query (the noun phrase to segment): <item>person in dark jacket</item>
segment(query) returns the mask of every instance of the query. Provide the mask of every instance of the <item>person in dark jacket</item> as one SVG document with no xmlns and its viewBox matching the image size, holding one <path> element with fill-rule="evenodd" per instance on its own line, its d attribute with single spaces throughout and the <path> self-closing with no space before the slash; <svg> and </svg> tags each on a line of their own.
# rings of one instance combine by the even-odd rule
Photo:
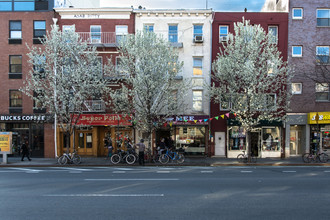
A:
<svg viewBox="0 0 330 220">
<path fill-rule="evenodd" d="M 26 142 L 22 144 L 21 148 L 22 152 L 22 156 L 21 161 L 24 161 L 24 157 L 26 156 L 30 162 L 31 160 L 29 156 L 29 150 L 30 150 L 28 146 L 28 142 L 26 140 Z"/>
<path fill-rule="evenodd" d="M 144 160 L 144 155 L 145 147 L 146 147 L 144 143 L 144 139 L 142 139 L 141 138 L 140 143 L 136 144 L 137 149 L 138 147 L 139 155 L 139 163 L 140 165 L 144 165 L 145 161 Z"/>
</svg>

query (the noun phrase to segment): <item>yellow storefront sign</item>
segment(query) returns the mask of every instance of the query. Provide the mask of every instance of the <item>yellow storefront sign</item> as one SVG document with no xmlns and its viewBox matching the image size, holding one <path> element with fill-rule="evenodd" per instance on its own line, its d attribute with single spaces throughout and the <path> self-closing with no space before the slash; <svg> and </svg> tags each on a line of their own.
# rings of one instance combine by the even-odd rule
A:
<svg viewBox="0 0 330 220">
<path fill-rule="evenodd" d="M 12 139 L 12 132 L 0 132 L 0 153 L 12 153 L 12 149 L 11 145 Z"/>
<path fill-rule="evenodd" d="M 330 124 L 330 112 L 312 112 L 308 114 L 308 124 Z"/>
</svg>

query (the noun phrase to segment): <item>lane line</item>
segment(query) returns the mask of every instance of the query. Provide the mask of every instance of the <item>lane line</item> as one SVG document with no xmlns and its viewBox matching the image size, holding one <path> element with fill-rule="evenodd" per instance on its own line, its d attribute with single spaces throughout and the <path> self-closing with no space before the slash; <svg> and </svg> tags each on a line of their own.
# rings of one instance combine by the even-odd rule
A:
<svg viewBox="0 0 330 220">
<path fill-rule="evenodd" d="M 55 169 L 72 170 L 70 171 L 95 171 L 91 169 L 86 169 L 76 168 L 62 167 L 52 167 Z"/>
<path fill-rule="evenodd" d="M 177 181 L 180 180 L 175 178 L 169 179 L 160 179 L 162 178 L 156 179 L 140 179 L 136 178 L 138 179 L 83 179 L 86 181 Z"/>
<path fill-rule="evenodd" d="M 113 173 L 126 173 L 126 171 L 113 171 Z"/>
<path fill-rule="evenodd" d="M 254 171 L 239 171 L 242 173 L 252 173 Z"/>
<path fill-rule="evenodd" d="M 281 171 L 284 173 L 296 173 L 296 171 Z"/>
<path fill-rule="evenodd" d="M 47 195 L 43 195 L 43 196 L 50 197 L 164 197 L 164 194 L 51 194 Z"/>
<path fill-rule="evenodd" d="M 170 173 L 170 171 L 157 171 L 157 173 Z"/>
<path fill-rule="evenodd" d="M 213 171 L 201 171 L 201 173 L 213 173 Z"/>
<path fill-rule="evenodd" d="M 12 169 L 25 172 L 28 173 L 38 173 L 42 171 L 42 170 L 31 169 L 23 168 L 9 168 Z"/>
</svg>

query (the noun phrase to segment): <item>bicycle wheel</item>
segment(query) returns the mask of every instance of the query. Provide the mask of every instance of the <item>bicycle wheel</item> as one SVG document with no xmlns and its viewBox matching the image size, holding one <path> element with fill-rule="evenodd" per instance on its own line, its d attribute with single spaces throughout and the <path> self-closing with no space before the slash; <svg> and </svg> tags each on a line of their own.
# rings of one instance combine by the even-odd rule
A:
<svg viewBox="0 0 330 220">
<path fill-rule="evenodd" d="M 118 164 L 120 162 L 121 158 L 118 154 L 113 154 L 115 155 L 112 155 L 110 159 L 113 164 Z"/>
<path fill-rule="evenodd" d="M 160 163 L 165 164 L 169 162 L 169 158 L 168 155 L 164 154 L 160 156 L 159 161 Z"/>
<path fill-rule="evenodd" d="M 64 165 L 68 163 L 68 158 L 64 155 L 59 158 L 59 163 L 62 165 Z"/>
<path fill-rule="evenodd" d="M 244 154 L 239 154 L 237 157 L 238 162 L 241 163 L 245 162 L 245 158 L 246 159 Z"/>
<path fill-rule="evenodd" d="M 310 154 L 308 153 L 304 153 L 306 154 L 303 154 L 302 158 L 305 163 L 310 163 L 311 161 Z"/>
<path fill-rule="evenodd" d="M 130 154 L 126 156 L 126 163 L 129 164 L 134 164 L 136 160 L 136 157 L 132 154 Z"/>
<path fill-rule="evenodd" d="M 154 163 L 157 163 L 161 161 L 159 161 L 160 159 L 160 155 L 159 154 L 155 154 L 152 159 Z"/>
<path fill-rule="evenodd" d="M 81 163 L 81 157 L 78 155 L 74 155 L 72 159 L 73 163 L 76 164 L 76 165 Z"/>
<path fill-rule="evenodd" d="M 185 159 L 184 155 L 182 154 L 178 154 L 177 157 L 177 162 L 179 163 L 183 163 Z"/>
<path fill-rule="evenodd" d="M 324 153 L 322 153 L 318 155 L 319 161 L 323 163 L 326 163 L 328 160 L 328 155 Z"/>
</svg>

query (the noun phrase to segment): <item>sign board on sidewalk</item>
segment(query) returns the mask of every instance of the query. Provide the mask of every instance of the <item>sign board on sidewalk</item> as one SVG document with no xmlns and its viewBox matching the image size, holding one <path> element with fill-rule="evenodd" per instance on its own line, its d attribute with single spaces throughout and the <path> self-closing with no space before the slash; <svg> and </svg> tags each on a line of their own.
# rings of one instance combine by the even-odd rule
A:
<svg viewBox="0 0 330 220">
<path fill-rule="evenodd" d="M 0 154 L 12 154 L 12 132 L 0 132 Z"/>
</svg>

